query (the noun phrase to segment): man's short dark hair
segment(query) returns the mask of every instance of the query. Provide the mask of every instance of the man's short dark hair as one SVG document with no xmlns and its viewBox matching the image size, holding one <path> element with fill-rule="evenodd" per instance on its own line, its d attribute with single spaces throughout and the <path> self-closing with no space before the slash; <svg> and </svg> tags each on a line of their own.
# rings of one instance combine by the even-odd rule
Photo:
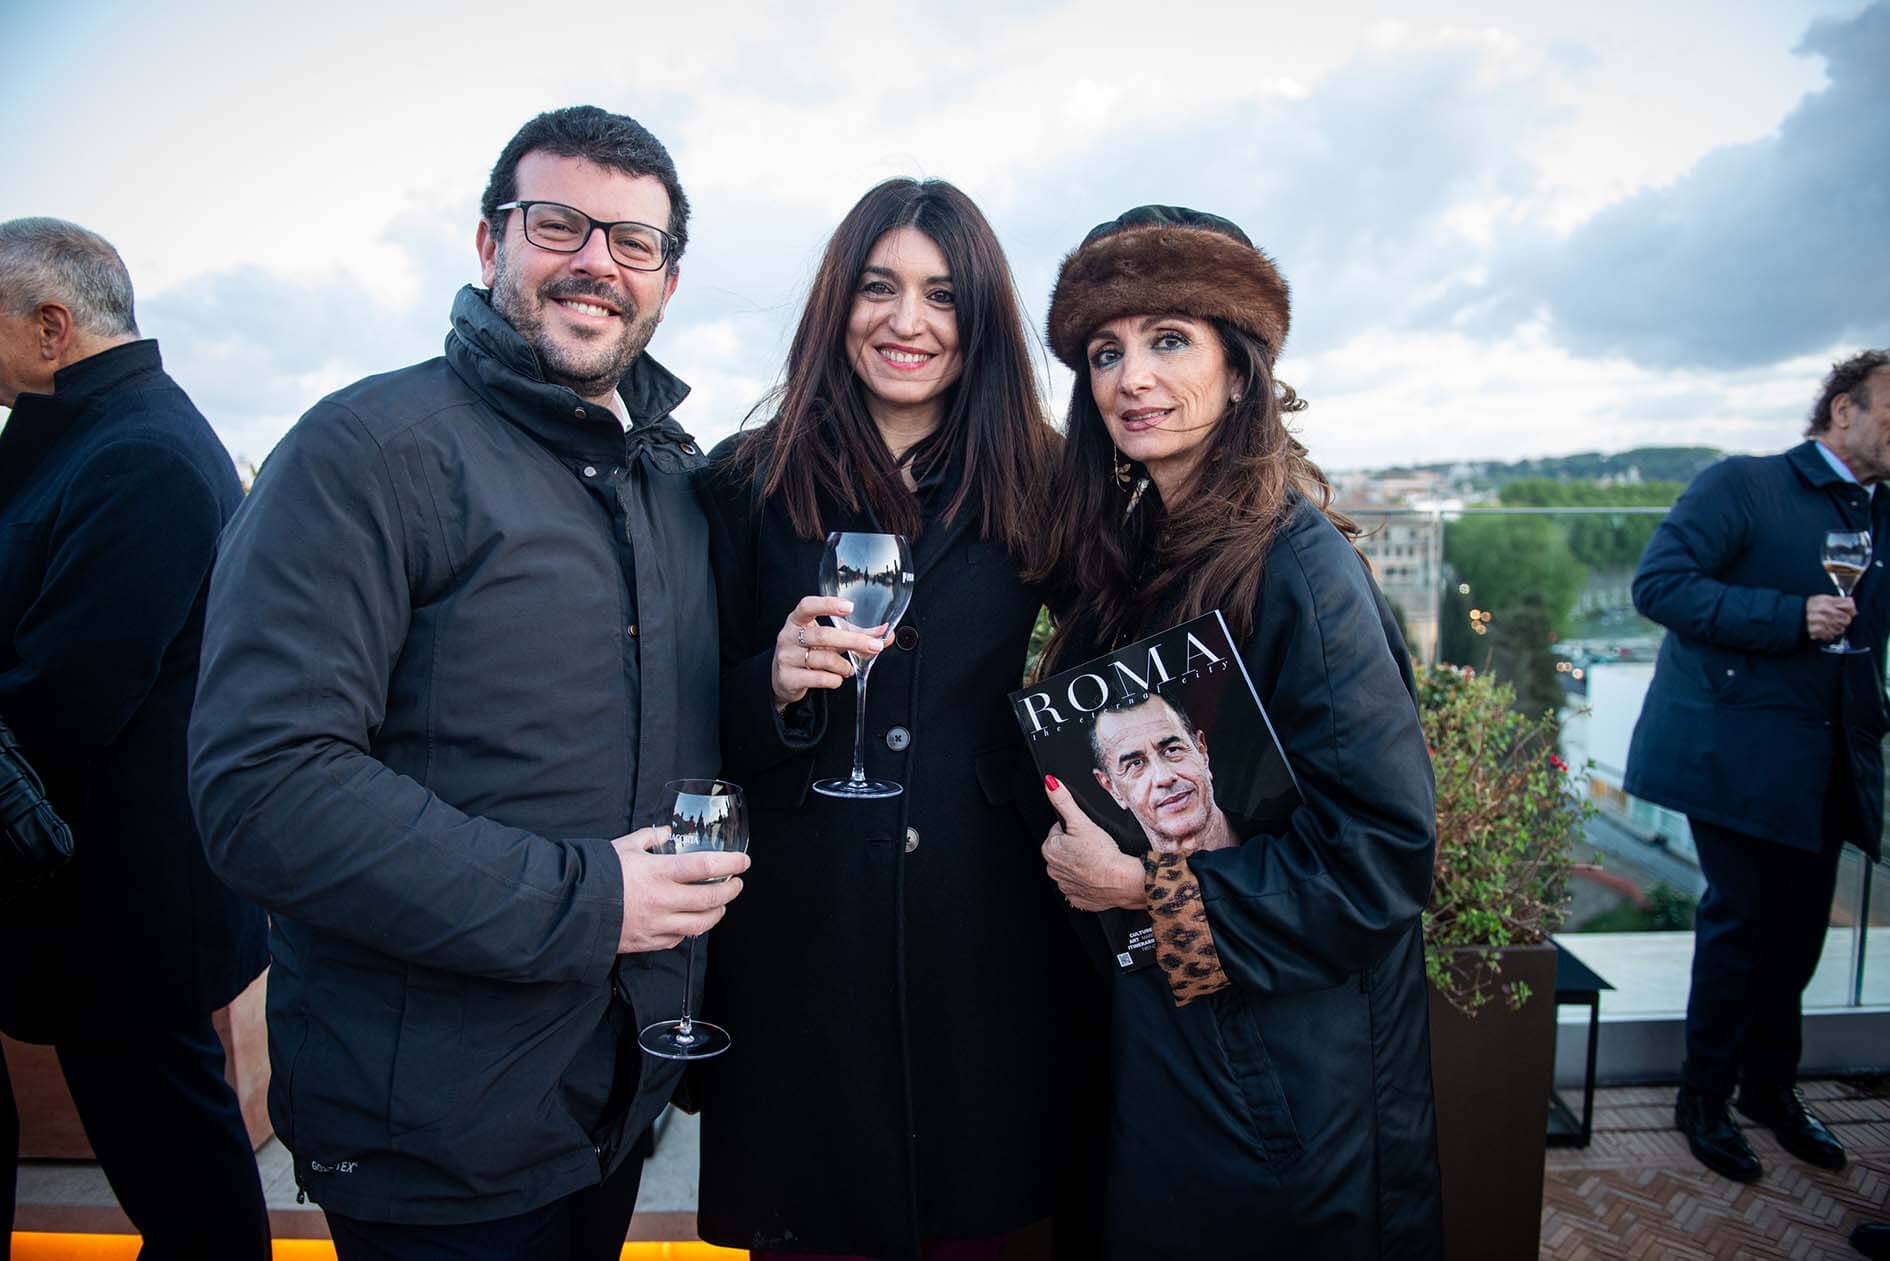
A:
<svg viewBox="0 0 1890 1261">
<path fill-rule="evenodd" d="M 1867 409 L 1872 406 L 1870 379 L 1879 370 L 1890 366 L 1890 350 L 1867 350 L 1835 364 L 1823 383 L 1819 397 L 1811 412 L 1806 432 L 1808 436 L 1825 432 L 1831 424 L 1833 406 L 1839 396 L 1848 396 L 1856 407 Z"/>
<path fill-rule="evenodd" d="M 686 247 L 689 206 L 673 162 L 665 147 L 636 120 L 592 106 L 575 106 L 541 113 L 519 130 L 503 150 L 493 168 L 481 202 L 481 213 L 494 237 L 502 240 L 506 216 L 496 208 L 518 198 L 517 166 L 532 151 L 581 160 L 633 176 L 654 176 L 664 184 L 671 206 L 667 230 L 675 242 L 669 265 L 672 271 Z"/>
<path fill-rule="evenodd" d="M 0 301 L 9 315 L 25 315 L 44 303 L 57 303 L 69 309 L 76 326 L 98 337 L 137 336 L 132 281 L 120 254 L 104 237 L 77 224 L 51 217 L 27 217 L 0 222 Z"/>
<path fill-rule="evenodd" d="M 1122 713 L 1138 709 L 1151 702 L 1160 702 L 1169 708 L 1192 741 L 1198 728 L 1179 699 L 1156 691 L 1142 693 L 1132 693 L 1115 703 L 1108 705 L 1096 713 L 1089 727 L 1088 741 L 1095 768 L 1107 774 L 1112 770 L 1105 763 L 1105 755 L 1098 732 L 1100 720 L 1105 714 Z"/>
</svg>

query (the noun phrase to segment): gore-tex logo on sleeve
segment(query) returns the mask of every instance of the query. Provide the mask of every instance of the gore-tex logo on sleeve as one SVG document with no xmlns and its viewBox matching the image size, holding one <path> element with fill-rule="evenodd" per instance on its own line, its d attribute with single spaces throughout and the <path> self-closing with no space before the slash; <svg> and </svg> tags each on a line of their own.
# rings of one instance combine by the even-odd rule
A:
<svg viewBox="0 0 1890 1261">
<path fill-rule="evenodd" d="M 329 1164 L 312 1159 L 308 1162 L 310 1172 L 322 1174 L 338 1173 L 343 1174 L 350 1174 L 356 1171 L 360 1165 L 354 1160 L 342 1160 Z"/>
</svg>

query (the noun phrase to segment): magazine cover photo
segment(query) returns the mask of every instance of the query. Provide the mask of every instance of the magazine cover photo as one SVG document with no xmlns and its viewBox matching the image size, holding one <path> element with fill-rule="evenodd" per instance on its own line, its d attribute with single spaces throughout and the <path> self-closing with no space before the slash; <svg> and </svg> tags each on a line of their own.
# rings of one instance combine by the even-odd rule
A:
<svg viewBox="0 0 1890 1261">
<path fill-rule="evenodd" d="M 1294 779 L 1218 610 L 1056 674 L 1012 694 L 1013 709 L 1040 772 L 1063 783 L 1084 810 L 1128 854 L 1186 852 L 1238 842 L 1282 824 L 1299 800 Z M 1099 916 L 1117 966 L 1130 971 L 1152 960 L 1153 933 L 1146 912 L 1108 911 Z"/>
</svg>

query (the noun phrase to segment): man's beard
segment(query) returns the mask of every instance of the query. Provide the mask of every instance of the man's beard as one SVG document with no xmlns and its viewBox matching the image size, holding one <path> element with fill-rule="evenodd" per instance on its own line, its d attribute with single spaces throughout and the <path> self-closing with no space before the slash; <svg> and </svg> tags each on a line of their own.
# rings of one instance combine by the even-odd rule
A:
<svg viewBox="0 0 1890 1261">
<path fill-rule="evenodd" d="M 638 319 L 638 310 L 631 296 L 599 281 L 570 277 L 545 283 L 532 298 L 520 292 L 508 262 L 505 247 L 498 249 L 492 295 L 493 307 L 535 351 L 548 382 L 571 388 L 582 397 L 592 400 L 613 391 L 652 337 L 659 315 Z M 541 314 L 543 307 L 559 299 L 602 299 L 618 310 L 623 328 L 614 340 L 602 335 L 574 346 L 562 343 L 547 332 Z"/>
</svg>

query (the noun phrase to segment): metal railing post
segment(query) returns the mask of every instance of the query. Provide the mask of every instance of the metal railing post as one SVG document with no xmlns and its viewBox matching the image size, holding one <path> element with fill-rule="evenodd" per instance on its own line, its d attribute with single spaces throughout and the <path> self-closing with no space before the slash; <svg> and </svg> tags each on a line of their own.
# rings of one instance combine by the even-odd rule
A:
<svg viewBox="0 0 1890 1261">
<path fill-rule="evenodd" d="M 1429 568 L 1433 578 L 1433 623 L 1437 629 L 1432 638 L 1429 664 L 1435 666 L 1441 662 L 1441 643 L 1443 636 L 1443 617 L 1445 605 L 1445 586 L 1446 578 L 1443 567 L 1443 513 L 1441 507 L 1433 507 L 1430 512 L 1431 528 L 1428 532 Z"/>
<path fill-rule="evenodd" d="M 1857 1007 L 1862 1006 L 1871 895 L 1876 865 L 1867 855 L 1860 855 L 1862 859 L 1862 875 L 1857 902 L 1856 919 L 1853 940 L 1853 981 L 1850 1006 Z"/>
</svg>

